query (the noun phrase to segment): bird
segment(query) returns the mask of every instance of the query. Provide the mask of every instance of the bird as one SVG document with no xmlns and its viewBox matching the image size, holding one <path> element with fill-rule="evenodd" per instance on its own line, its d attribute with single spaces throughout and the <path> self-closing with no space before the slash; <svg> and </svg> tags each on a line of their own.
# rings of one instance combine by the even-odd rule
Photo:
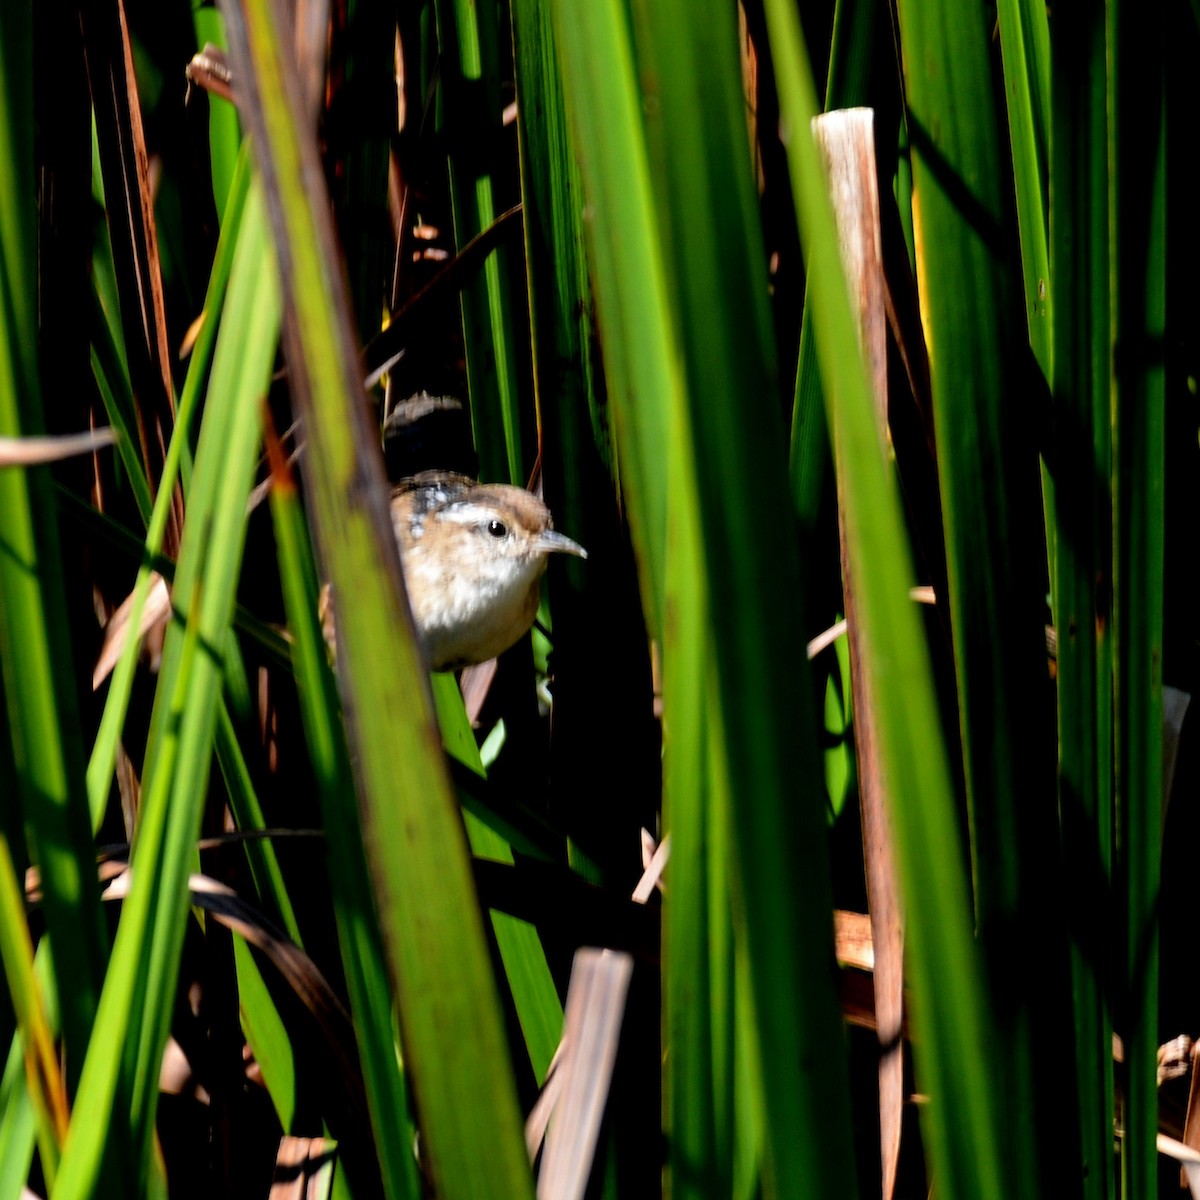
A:
<svg viewBox="0 0 1200 1200">
<path fill-rule="evenodd" d="M 530 629 L 539 603 L 540 581 L 551 553 L 563 553 L 587 559 L 584 547 L 553 528 L 550 510 L 536 495 L 516 486 L 477 482 L 468 476 L 440 471 L 426 471 L 400 481 L 391 492 L 390 511 L 410 604 L 422 652 L 430 671 L 449 671 L 487 661 L 516 643 Z M 332 644 L 332 607 L 325 602 L 325 634 Z"/>
</svg>

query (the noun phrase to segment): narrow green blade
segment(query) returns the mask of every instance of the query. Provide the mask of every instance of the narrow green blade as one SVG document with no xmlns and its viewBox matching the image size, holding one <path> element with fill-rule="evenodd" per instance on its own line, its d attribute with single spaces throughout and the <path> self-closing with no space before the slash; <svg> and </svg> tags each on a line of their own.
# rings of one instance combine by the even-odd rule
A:
<svg viewBox="0 0 1200 1200">
<path fill-rule="evenodd" d="M 306 429 L 305 483 L 321 564 L 340 600 L 338 610 L 338 674 L 369 862 L 400 1021 L 403 1048 L 420 1118 L 423 1159 L 441 1192 L 460 1197 L 519 1197 L 532 1191 L 504 1028 L 488 957 L 460 817 L 433 724 L 431 699 L 412 631 L 389 514 L 377 435 L 368 427 L 344 278 L 336 254 L 315 140 L 306 123 L 300 89 L 270 0 L 224 6 L 235 72 L 245 83 L 243 112 L 254 137 L 273 219 L 281 275 L 288 303 L 287 354 L 291 395 Z"/>
<path fill-rule="evenodd" d="M 914 174 L 913 208 L 922 321 L 928 346 L 949 582 L 949 599 L 968 803 L 978 931 L 991 989 L 994 1045 L 1008 1099 L 992 1101 L 1007 1126 L 1004 1136 L 1011 1185 L 1020 1195 L 1067 1194 L 1079 1181 L 1076 1130 L 1062 1123 L 1073 1111 L 1071 1076 L 1058 1070 L 1056 1058 L 1073 1035 L 1055 780 L 1053 696 L 1044 643 L 1046 577 L 1036 432 L 1030 414 L 1014 400 L 1029 393 L 1028 348 L 1007 248 L 1005 184 L 990 74 L 988 21 L 981 11 L 952 3 L 900 2 L 899 11 Z M 968 280 L 971 303 L 962 303 Z"/>
<path fill-rule="evenodd" d="M 1121 1168 L 1122 1195 L 1129 1198 L 1155 1195 L 1158 1110 L 1155 1063 L 1158 1038 L 1158 905 L 1162 818 L 1162 644 L 1163 618 L 1166 239 L 1166 130 L 1164 104 L 1164 6 L 1116 0 L 1107 8 L 1109 132 L 1112 408 L 1113 623 L 1116 875 L 1124 945 L 1119 948 L 1115 1022 L 1125 1044 L 1125 1082 Z"/>
<path fill-rule="evenodd" d="M 1109 369 L 1108 160 L 1104 13 L 1079 3 L 1057 12 L 1052 37 L 1054 150 L 1051 181 L 1050 262 L 1055 290 L 1053 387 L 1055 411 L 1053 450 L 1057 659 L 1061 822 L 1067 877 L 1075 1017 L 1075 1048 L 1084 1196 L 1091 1200 L 1114 1196 L 1112 1022 L 1114 913 L 1109 898 L 1113 882 L 1113 771 L 1111 537 L 1111 383 Z"/>
</svg>

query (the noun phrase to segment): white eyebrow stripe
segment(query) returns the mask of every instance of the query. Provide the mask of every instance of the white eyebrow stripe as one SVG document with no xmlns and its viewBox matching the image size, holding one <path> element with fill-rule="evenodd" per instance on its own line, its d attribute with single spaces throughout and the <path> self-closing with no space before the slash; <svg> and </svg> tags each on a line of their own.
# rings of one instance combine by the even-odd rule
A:
<svg viewBox="0 0 1200 1200">
<path fill-rule="evenodd" d="M 449 505 L 440 515 L 443 520 L 448 520 L 465 525 L 479 525 L 498 518 L 497 511 L 494 507 L 468 503 Z"/>
</svg>

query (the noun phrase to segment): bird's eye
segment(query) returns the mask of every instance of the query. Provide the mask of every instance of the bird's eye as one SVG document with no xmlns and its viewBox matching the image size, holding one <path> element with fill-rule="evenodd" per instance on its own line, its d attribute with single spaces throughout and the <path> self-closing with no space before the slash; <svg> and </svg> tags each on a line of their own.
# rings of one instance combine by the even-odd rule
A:
<svg viewBox="0 0 1200 1200">
<path fill-rule="evenodd" d="M 487 530 L 492 537 L 499 539 L 507 536 L 508 530 L 504 523 L 498 520 L 493 519 L 488 523 Z"/>
</svg>

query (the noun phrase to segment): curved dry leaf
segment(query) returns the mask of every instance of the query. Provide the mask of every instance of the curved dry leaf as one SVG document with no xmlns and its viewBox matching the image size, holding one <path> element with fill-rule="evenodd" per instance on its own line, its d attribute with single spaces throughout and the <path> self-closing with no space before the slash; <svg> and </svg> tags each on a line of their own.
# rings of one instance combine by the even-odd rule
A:
<svg viewBox="0 0 1200 1200">
<path fill-rule="evenodd" d="M 354 1038 L 349 1015 L 323 974 L 309 956 L 272 925 L 264 915 L 225 884 L 202 874 L 192 874 L 188 880 L 192 902 L 265 956 L 316 1021 L 334 1057 L 350 1098 L 365 1122 L 367 1113 L 363 1084 L 354 1048 Z"/>
<path fill-rule="evenodd" d="M 119 659 L 128 637 L 129 619 L 133 597 L 132 592 L 115 611 L 105 627 L 104 640 L 93 671 L 93 690 L 98 689 L 114 668 Z M 165 579 L 155 571 L 151 578 L 152 582 L 142 612 L 136 636 L 139 640 L 161 623 L 165 623 L 171 615 L 171 600 Z"/>
<path fill-rule="evenodd" d="M 331 1054 L 355 1119 L 368 1120 L 364 1086 L 356 1052 L 351 1019 L 343 1004 L 313 960 L 270 922 L 264 914 L 226 885 L 201 873 L 192 873 L 188 883 L 191 903 L 205 911 L 213 919 L 241 937 L 254 949 L 260 952 L 271 964 L 315 1021 Z M 127 897 L 134 873 L 123 859 L 128 847 L 110 848 L 110 857 L 100 864 L 101 878 L 109 880 L 101 895 L 104 900 L 122 900 Z M 37 877 L 26 874 L 27 896 L 37 887 Z"/>
</svg>

